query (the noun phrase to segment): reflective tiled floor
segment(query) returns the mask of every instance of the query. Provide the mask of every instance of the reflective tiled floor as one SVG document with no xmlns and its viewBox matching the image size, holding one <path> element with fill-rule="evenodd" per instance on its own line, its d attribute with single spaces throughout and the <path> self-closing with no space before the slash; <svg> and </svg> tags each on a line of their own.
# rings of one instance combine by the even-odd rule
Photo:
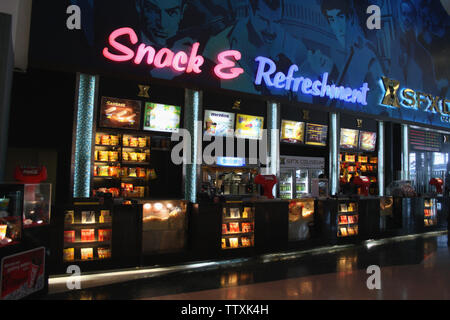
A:
<svg viewBox="0 0 450 320">
<path fill-rule="evenodd" d="M 47 295 L 46 299 L 136 299 L 169 300 L 221 300 L 225 299 L 238 300 L 242 299 L 257 300 L 326 299 L 450 299 L 450 250 L 448 246 L 447 234 L 439 233 L 405 238 L 384 242 L 371 242 L 363 245 L 337 248 L 323 252 L 314 251 L 277 256 L 266 256 L 235 263 L 231 266 L 223 265 L 208 268 L 186 269 L 157 276 L 92 288 Z M 368 290 L 367 281 L 370 276 L 367 272 L 367 266 L 376 265 L 381 268 L 381 290 Z"/>
</svg>

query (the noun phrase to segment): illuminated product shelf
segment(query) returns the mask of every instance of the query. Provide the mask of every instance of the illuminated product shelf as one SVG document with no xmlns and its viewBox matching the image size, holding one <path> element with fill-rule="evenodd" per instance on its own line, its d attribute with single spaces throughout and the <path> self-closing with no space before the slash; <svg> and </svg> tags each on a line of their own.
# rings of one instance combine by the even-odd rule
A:
<svg viewBox="0 0 450 320">
<path fill-rule="evenodd" d="M 437 224 L 437 216 L 436 199 L 430 198 L 426 199 L 428 198 L 424 199 L 424 226 L 426 227 L 433 226 Z"/>
<path fill-rule="evenodd" d="M 150 169 L 151 139 L 149 135 L 142 134 L 114 133 L 107 133 L 112 130 L 108 130 L 108 132 L 98 131 L 96 134 L 96 138 L 94 158 L 94 167 L 92 191 L 93 196 L 100 192 L 107 193 L 111 193 L 114 197 L 139 198 L 143 198 L 149 195 L 148 181 L 154 176 L 154 170 Z"/>
<path fill-rule="evenodd" d="M 254 245 L 254 231 L 255 225 L 254 221 L 255 213 L 255 208 L 243 205 L 243 204 L 227 204 L 223 206 L 222 221 L 222 241 L 221 248 L 224 250 L 253 247 Z"/>
<path fill-rule="evenodd" d="M 358 203 L 353 201 L 344 201 L 340 200 L 338 204 L 337 225 L 337 237 L 341 238 L 345 237 L 358 236 L 358 222 L 359 218 L 358 209 Z"/>
<path fill-rule="evenodd" d="M 111 259 L 112 257 L 112 211 L 104 209 L 99 206 L 85 205 L 79 205 L 65 211 L 64 224 L 63 255 L 63 262 L 68 263 L 76 261 L 80 262 L 89 261 Z"/>
</svg>

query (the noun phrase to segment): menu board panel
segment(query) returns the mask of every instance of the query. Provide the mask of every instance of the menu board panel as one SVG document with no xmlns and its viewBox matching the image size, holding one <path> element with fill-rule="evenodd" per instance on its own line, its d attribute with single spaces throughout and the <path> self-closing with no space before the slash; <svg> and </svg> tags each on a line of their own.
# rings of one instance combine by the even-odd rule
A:
<svg viewBox="0 0 450 320">
<path fill-rule="evenodd" d="M 181 107 L 161 104 L 155 103 L 146 103 L 145 111 L 144 124 L 143 129 L 149 131 L 153 131 L 174 133 L 178 133 L 180 125 L 181 113 Z"/>
<path fill-rule="evenodd" d="M 284 120 L 282 120 L 281 127 L 281 140 L 282 142 L 293 143 L 304 143 L 304 133 L 305 123 L 303 122 L 299 122 Z"/>
<path fill-rule="evenodd" d="M 105 127 L 127 129 L 139 130 L 140 128 L 141 102 L 139 101 L 122 99 L 106 97 L 102 97 L 101 103 L 100 120 L 100 126 Z"/>
<path fill-rule="evenodd" d="M 252 139 L 256 139 L 258 140 L 262 139 L 263 127 L 264 119 L 263 117 L 253 116 L 249 115 L 237 114 L 236 119 L 236 130 L 235 134 L 236 138 Z"/>
<path fill-rule="evenodd" d="M 327 141 L 328 127 L 329 126 L 316 124 L 307 123 L 306 126 L 306 135 L 305 144 L 309 145 L 326 146 Z"/>
<path fill-rule="evenodd" d="M 229 113 L 225 112 L 210 110 L 205 110 L 204 127 L 204 135 L 233 137 L 234 133 L 234 125 L 235 117 L 234 119 L 235 113 Z"/>
<path fill-rule="evenodd" d="M 412 150 L 423 151 L 436 152 L 440 152 L 441 150 L 443 139 L 441 134 L 436 132 L 419 130 L 413 129 L 409 129 L 409 142 Z"/>
<path fill-rule="evenodd" d="M 341 148 L 348 149 L 356 149 L 358 146 L 358 135 L 359 131 L 351 129 L 341 128 L 341 133 L 340 144 Z"/>
<path fill-rule="evenodd" d="M 375 151 L 376 145 L 376 143 L 377 133 L 373 132 L 361 131 L 360 134 L 360 138 L 359 140 L 360 146 L 359 148 L 364 151 L 372 152 Z"/>
</svg>

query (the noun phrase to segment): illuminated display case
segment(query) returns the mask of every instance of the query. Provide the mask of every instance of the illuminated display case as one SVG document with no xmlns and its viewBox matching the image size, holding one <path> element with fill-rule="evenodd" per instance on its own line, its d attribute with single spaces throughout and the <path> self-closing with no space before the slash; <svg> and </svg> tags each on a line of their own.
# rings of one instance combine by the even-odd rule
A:
<svg viewBox="0 0 450 320">
<path fill-rule="evenodd" d="M 187 230 L 187 201 L 181 200 L 164 200 L 158 201 L 139 201 L 143 205 L 142 226 L 142 254 L 151 254 L 183 250 L 186 246 Z"/>
<path fill-rule="evenodd" d="M 437 223 L 437 203 L 436 199 L 432 198 L 424 198 L 424 225 L 425 227 L 430 226 L 435 226 Z"/>
<path fill-rule="evenodd" d="M 289 202 L 289 241 L 293 241 L 306 240 L 311 238 L 311 228 L 314 222 L 314 199 L 308 199 L 306 198 L 304 199 L 293 200 Z"/>
<path fill-rule="evenodd" d="M 358 209 L 358 202 L 349 200 L 339 200 L 338 203 L 337 226 L 337 237 L 349 237 L 358 235 L 358 222 L 359 218 Z"/>
<path fill-rule="evenodd" d="M 279 188 L 280 192 L 280 198 L 283 199 L 293 199 L 294 190 L 293 175 L 293 171 L 289 170 L 283 170 L 280 175 L 280 183 Z"/>
<path fill-rule="evenodd" d="M 23 222 L 24 228 L 31 228 L 50 224 L 51 208 L 51 196 L 52 188 L 51 184 L 42 183 L 44 184 L 24 184 L 24 199 Z"/>
<path fill-rule="evenodd" d="M 0 185 L 0 249 L 3 248 L 21 243 L 23 227 L 23 221 L 22 217 L 23 213 L 23 206 L 24 192 L 23 185 L 8 185 Z"/>
<path fill-rule="evenodd" d="M 99 193 L 111 193 L 113 197 L 136 198 L 143 198 L 149 196 L 148 181 L 154 178 L 155 174 L 154 170 L 150 168 L 150 159 L 151 141 L 150 136 L 143 134 L 113 133 L 102 131 L 96 133 L 95 143 L 93 175 L 93 188 L 92 193 L 94 197 Z"/>
<path fill-rule="evenodd" d="M 221 248 L 224 250 L 228 250 L 232 249 L 254 247 L 255 217 L 255 207 L 246 204 L 242 202 L 224 203 L 222 210 L 222 237 Z"/>
<path fill-rule="evenodd" d="M 313 179 L 317 179 L 320 175 L 324 173 L 324 167 L 325 159 L 320 157 L 301 157 L 280 155 L 280 173 L 279 196 L 282 199 L 296 199 L 302 197 L 311 197 L 312 191 L 312 183 Z"/>
<path fill-rule="evenodd" d="M 77 203 L 64 211 L 64 233 L 63 262 L 67 263 L 74 262 L 112 259 L 112 227 L 113 211 L 111 207 L 102 206 L 98 204 L 82 203 Z"/>
<path fill-rule="evenodd" d="M 351 177 L 358 176 L 364 176 L 368 177 L 371 183 L 371 187 L 369 189 L 369 194 L 376 195 L 378 192 L 377 188 L 378 182 L 378 157 L 370 154 L 364 153 L 342 152 L 340 155 L 340 175 L 341 183 L 348 183 Z M 360 191 L 358 188 L 358 192 Z"/>
</svg>

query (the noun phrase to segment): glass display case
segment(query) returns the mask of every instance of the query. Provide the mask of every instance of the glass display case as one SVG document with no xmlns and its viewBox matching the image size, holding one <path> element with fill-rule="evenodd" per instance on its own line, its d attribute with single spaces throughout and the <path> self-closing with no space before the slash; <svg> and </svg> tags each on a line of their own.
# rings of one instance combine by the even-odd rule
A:
<svg viewBox="0 0 450 320">
<path fill-rule="evenodd" d="M 292 199 L 293 197 L 293 185 L 294 187 L 293 180 L 293 175 L 292 170 L 282 170 L 280 176 L 280 184 L 279 189 L 280 187 L 280 198 L 283 199 Z"/>
<path fill-rule="evenodd" d="M 51 208 L 51 196 L 52 188 L 51 184 L 42 183 L 44 184 L 24 184 L 24 199 L 23 222 L 24 228 L 28 228 L 46 225 L 50 224 Z"/>
<path fill-rule="evenodd" d="M 22 222 L 23 206 L 23 185 L 0 185 L 0 250 L 1 248 L 21 243 L 22 237 L 22 232 L 23 226 Z"/>
<path fill-rule="evenodd" d="M 424 225 L 425 227 L 430 226 L 435 226 L 437 223 L 437 214 L 436 199 L 432 198 L 424 198 Z"/>
<path fill-rule="evenodd" d="M 356 201 L 346 200 L 339 200 L 338 203 L 337 226 L 338 226 L 337 237 L 349 237 L 358 235 L 358 220 L 359 216 L 358 211 L 358 204 Z"/>
<path fill-rule="evenodd" d="M 280 175 L 279 198 L 284 199 L 295 199 L 303 197 L 311 197 L 313 179 L 317 179 L 320 175 L 324 173 L 324 167 L 325 159 L 317 157 L 304 157 L 284 156 L 280 156 Z"/>
<path fill-rule="evenodd" d="M 242 202 L 236 202 L 232 203 L 227 203 L 223 205 L 222 214 L 222 240 L 221 247 L 223 250 L 232 249 L 254 247 L 255 217 L 255 207 L 253 206 L 247 205 Z"/>
<path fill-rule="evenodd" d="M 302 194 L 306 194 L 310 193 L 309 186 L 309 177 L 308 170 L 300 169 L 295 171 L 296 181 L 296 193 L 297 197 Z"/>
<path fill-rule="evenodd" d="M 341 184 L 348 184 L 351 178 L 357 176 L 365 176 L 369 178 L 371 184 L 368 192 L 372 195 L 378 194 L 378 157 L 363 152 L 359 153 L 353 152 L 341 152 L 340 155 L 340 178 Z M 361 192 L 360 188 L 358 188 L 358 194 L 362 193 Z"/>
<path fill-rule="evenodd" d="M 137 198 L 143 198 L 149 196 L 148 181 L 154 177 L 155 173 L 150 167 L 150 146 L 151 141 L 150 136 L 143 134 L 129 134 L 113 132 L 106 132 L 102 131 L 96 133 L 95 141 L 93 183 L 92 192 L 94 197 L 100 193 L 110 193 L 114 197 Z"/>
<path fill-rule="evenodd" d="M 143 205 L 142 228 L 142 254 L 149 254 L 176 251 L 184 249 L 186 245 L 187 231 L 187 201 L 181 200 L 142 201 L 139 203 Z"/>
<path fill-rule="evenodd" d="M 293 241 L 306 240 L 311 238 L 311 228 L 314 222 L 314 199 L 306 199 L 294 200 L 290 201 L 289 206 L 289 241 Z"/>
<path fill-rule="evenodd" d="M 80 203 L 73 206 L 65 211 L 64 222 L 64 237 L 63 262 L 72 262 L 112 259 L 112 226 L 113 212 L 111 208 L 99 205 L 87 204 Z"/>
</svg>

